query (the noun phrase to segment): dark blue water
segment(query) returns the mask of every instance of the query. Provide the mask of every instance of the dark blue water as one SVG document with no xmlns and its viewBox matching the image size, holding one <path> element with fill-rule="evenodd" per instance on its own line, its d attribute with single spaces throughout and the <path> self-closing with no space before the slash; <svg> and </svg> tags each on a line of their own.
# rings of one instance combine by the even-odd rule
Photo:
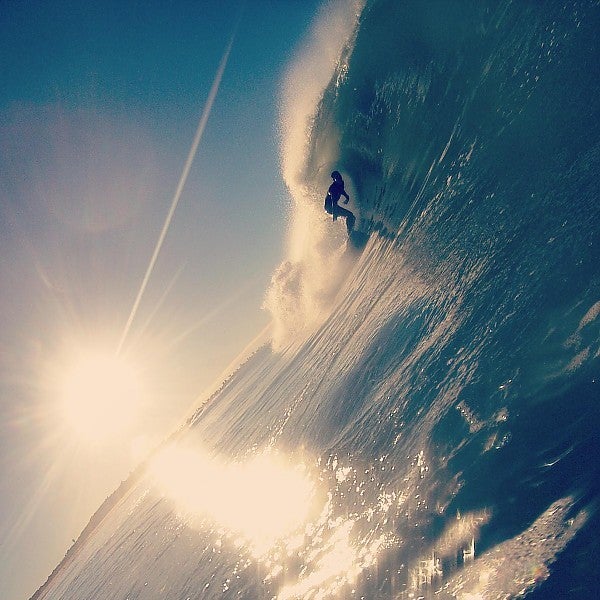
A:
<svg viewBox="0 0 600 600">
<path fill-rule="evenodd" d="M 589 522 L 552 567 L 549 579 L 538 590 L 540 597 L 595 597 L 597 572 L 594 533 L 599 474 L 599 239 L 598 177 L 600 168 L 598 36 L 600 13 L 597 3 L 427 2 L 374 2 L 365 7 L 355 45 L 347 58 L 347 71 L 328 88 L 313 129 L 313 152 L 306 174 L 328 168 L 326 142 L 333 134 L 340 137 L 335 162 L 352 180 L 358 196 L 364 229 L 389 237 L 401 256 L 427 285 L 426 299 L 411 312 L 400 310 L 379 330 L 373 351 L 353 376 L 352 388 L 374 361 L 380 378 L 392 364 L 407 371 L 401 398 L 393 398 L 378 407 L 382 416 L 401 406 L 401 417 L 370 433 L 375 454 L 387 451 L 399 462 L 414 442 L 414 429 L 427 431 L 435 476 L 428 494 L 443 505 L 446 514 L 489 507 L 492 516 L 480 532 L 479 551 L 489 550 L 527 529 L 555 500 L 571 497 L 570 512 L 589 507 Z M 415 349 L 450 311 L 459 323 L 448 336 L 415 358 Z M 442 519 L 432 516 L 424 539 L 433 536 Z M 408 441 L 389 444 L 400 424 Z"/>
<path fill-rule="evenodd" d="M 312 118 L 307 150 L 295 173 L 303 191 L 297 205 L 311 223 L 304 243 L 313 249 L 289 260 L 277 273 L 267 303 L 278 319 L 281 341 L 258 350 L 195 415 L 181 434 L 179 442 L 222 465 L 233 460 L 243 463 L 266 450 L 303 464 L 316 489 L 294 535 L 289 531 L 258 554 L 251 537 L 205 500 L 220 488 L 236 514 L 248 509 L 256 487 L 265 490 L 264 505 L 278 494 L 278 476 L 252 482 L 223 466 L 220 479 L 204 458 L 183 458 L 133 488 L 42 598 L 516 598 L 592 598 L 597 596 L 600 463 L 600 184 L 600 79 L 598 74 L 600 7 L 597 2 L 369 1 Z M 344 173 L 361 234 L 346 245 L 342 226 L 320 212 L 332 169 Z M 193 494 L 196 510 L 177 508 L 177 496 Z M 290 512 L 303 512 L 289 498 L 275 502 Z M 294 306 L 306 325 L 299 332 Z"/>
</svg>

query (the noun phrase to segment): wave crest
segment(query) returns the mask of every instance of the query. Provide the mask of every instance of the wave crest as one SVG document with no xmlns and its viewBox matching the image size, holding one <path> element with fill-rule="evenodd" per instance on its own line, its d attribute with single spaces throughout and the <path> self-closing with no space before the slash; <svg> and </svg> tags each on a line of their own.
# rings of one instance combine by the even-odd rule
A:
<svg viewBox="0 0 600 600">
<path fill-rule="evenodd" d="M 364 0 L 343 1 L 337 0 L 324 5 L 315 21 L 303 50 L 289 68 L 284 81 L 280 102 L 281 170 L 292 199 L 289 223 L 287 257 L 275 271 L 264 302 L 265 308 L 271 312 L 274 323 L 274 348 L 280 348 L 322 320 L 329 312 L 328 308 L 347 270 L 338 262 L 344 252 L 345 238 L 343 219 L 333 227 L 322 207 L 324 194 L 329 184 L 328 176 L 337 158 L 337 139 L 331 135 L 326 148 L 319 148 L 320 169 L 307 168 L 309 160 L 313 165 L 315 158 L 310 143 L 315 117 L 325 89 L 334 77 L 344 73 L 342 62 L 352 42 Z M 347 189 L 352 193 L 351 181 Z"/>
</svg>

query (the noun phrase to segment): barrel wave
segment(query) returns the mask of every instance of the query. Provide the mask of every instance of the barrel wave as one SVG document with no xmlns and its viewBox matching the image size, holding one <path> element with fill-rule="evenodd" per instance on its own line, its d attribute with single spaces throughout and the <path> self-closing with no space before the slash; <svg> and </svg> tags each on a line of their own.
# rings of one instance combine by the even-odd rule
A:
<svg viewBox="0 0 600 600">
<path fill-rule="evenodd" d="M 538 3 L 482 0 L 461 2 L 382 0 L 326 6 L 316 27 L 312 46 L 291 69 L 282 97 L 282 171 L 292 195 L 289 254 L 275 274 L 265 302 L 276 324 L 273 343 L 261 347 L 201 406 L 170 443 L 127 488 L 115 496 L 111 509 L 76 546 L 35 598 L 381 598 L 591 598 L 597 596 L 600 469 L 600 81 L 598 70 L 600 7 L 592 1 Z M 347 240 L 344 224 L 323 213 L 323 198 L 333 168 L 343 173 L 357 220 L 356 233 Z M 322 78 L 314 88 L 304 84 L 316 70 Z"/>
</svg>

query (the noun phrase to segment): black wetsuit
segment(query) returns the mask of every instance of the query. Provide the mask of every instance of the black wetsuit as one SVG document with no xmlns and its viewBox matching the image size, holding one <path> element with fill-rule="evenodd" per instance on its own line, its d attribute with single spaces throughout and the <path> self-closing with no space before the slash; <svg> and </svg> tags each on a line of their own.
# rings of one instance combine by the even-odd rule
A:
<svg viewBox="0 0 600 600">
<path fill-rule="evenodd" d="M 344 183 L 342 179 L 334 179 L 333 183 L 329 187 L 325 204 L 325 209 L 328 213 L 333 215 L 334 219 L 340 216 L 346 218 L 346 224 L 349 233 L 352 230 L 355 222 L 355 217 L 352 212 L 338 205 L 339 198 L 343 195 L 348 202 L 349 197 L 344 188 Z"/>
</svg>

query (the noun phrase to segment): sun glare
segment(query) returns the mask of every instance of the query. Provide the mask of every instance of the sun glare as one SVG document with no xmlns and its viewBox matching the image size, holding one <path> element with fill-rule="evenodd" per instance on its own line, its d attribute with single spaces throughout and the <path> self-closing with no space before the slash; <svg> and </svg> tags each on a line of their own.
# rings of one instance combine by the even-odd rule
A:
<svg viewBox="0 0 600 600">
<path fill-rule="evenodd" d="M 245 540 L 253 553 L 258 556 L 269 549 L 277 541 L 292 533 L 306 521 L 314 498 L 314 486 L 302 465 L 293 465 L 276 453 L 261 453 L 244 462 L 228 464 L 197 451 L 175 447 L 171 447 L 164 450 L 155 460 L 152 467 L 152 474 L 164 493 L 172 499 L 180 511 L 189 517 L 207 518 Z"/>
<path fill-rule="evenodd" d="M 139 386 L 134 370 L 122 359 L 114 355 L 91 354 L 81 357 L 62 375 L 61 398 L 65 422 L 83 439 L 91 443 L 97 443 L 107 441 L 127 430 L 131 425 L 137 412 L 139 400 Z"/>
</svg>

